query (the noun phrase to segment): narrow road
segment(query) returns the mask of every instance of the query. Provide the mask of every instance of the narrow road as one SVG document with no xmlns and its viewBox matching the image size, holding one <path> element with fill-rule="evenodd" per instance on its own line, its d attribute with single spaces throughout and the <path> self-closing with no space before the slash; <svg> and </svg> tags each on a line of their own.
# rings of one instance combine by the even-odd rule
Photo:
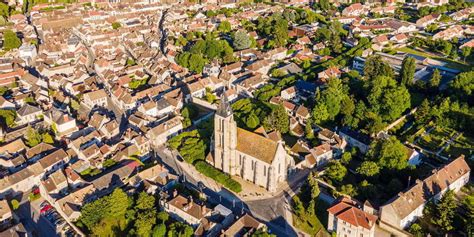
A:
<svg viewBox="0 0 474 237">
<path fill-rule="evenodd" d="M 165 55 L 166 55 L 165 48 L 166 50 L 167 36 L 167 31 L 164 27 L 164 25 L 166 21 L 166 17 L 169 9 L 165 9 L 165 10 L 161 12 L 161 14 L 158 26 L 158 30 L 160 33 L 160 49 L 162 54 Z"/>
<path fill-rule="evenodd" d="M 195 187 L 206 186 L 202 190 L 208 198 L 208 202 L 214 204 L 221 204 L 233 211 L 234 213 L 241 214 L 245 212 L 249 212 L 254 216 L 267 224 L 271 232 L 279 236 L 297 236 L 296 230 L 292 226 L 292 221 L 290 201 L 291 195 L 286 191 L 281 192 L 270 198 L 252 201 L 243 201 L 238 197 L 224 189 L 216 189 L 215 186 L 221 186 L 213 181 L 206 181 L 210 179 L 199 179 L 200 174 L 192 174 L 189 170 L 185 168 L 183 163 L 178 160 L 175 154 L 164 147 L 158 147 L 154 149 L 156 158 L 162 161 L 171 170 L 175 171 L 177 175 L 184 177 L 185 181 L 191 184 Z M 301 186 L 303 182 L 299 182 L 299 184 L 291 188 L 295 191 Z"/>
</svg>

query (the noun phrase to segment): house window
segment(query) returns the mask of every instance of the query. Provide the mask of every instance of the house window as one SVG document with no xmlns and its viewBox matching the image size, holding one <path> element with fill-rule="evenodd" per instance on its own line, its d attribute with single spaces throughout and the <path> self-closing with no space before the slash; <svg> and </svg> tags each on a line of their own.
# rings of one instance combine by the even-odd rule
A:
<svg viewBox="0 0 474 237">
<path fill-rule="evenodd" d="M 266 170 L 267 170 L 265 165 L 264 167 L 263 165 L 264 176 L 266 176 Z"/>
<path fill-rule="evenodd" d="M 281 173 L 280 168 L 281 168 L 281 164 L 279 164 L 278 167 L 278 173 L 280 174 Z"/>
</svg>

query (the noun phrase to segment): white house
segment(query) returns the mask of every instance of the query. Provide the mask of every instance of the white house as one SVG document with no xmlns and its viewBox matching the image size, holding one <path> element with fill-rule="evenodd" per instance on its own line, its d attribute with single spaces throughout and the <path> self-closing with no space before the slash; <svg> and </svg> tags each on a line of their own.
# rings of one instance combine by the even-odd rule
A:
<svg viewBox="0 0 474 237">
<path fill-rule="evenodd" d="M 463 156 L 461 156 L 443 167 L 434 171 L 432 175 L 422 181 L 416 180 L 416 184 L 406 191 L 400 193 L 384 205 L 380 207 L 380 219 L 385 222 L 401 229 L 407 228 L 412 223 L 422 216 L 424 207 L 429 200 L 439 200 L 447 190 L 452 190 L 456 192 L 469 181 L 470 169 Z"/>
<path fill-rule="evenodd" d="M 328 231 L 335 233 L 339 237 L 375 237 L 375 228 L 376 224 L 377 216 L 368 213 L 359 208 L 361 206 L 357 202 L 345 197 L 343 197 L 337 202 L 328 209 Z"/>
</svg>

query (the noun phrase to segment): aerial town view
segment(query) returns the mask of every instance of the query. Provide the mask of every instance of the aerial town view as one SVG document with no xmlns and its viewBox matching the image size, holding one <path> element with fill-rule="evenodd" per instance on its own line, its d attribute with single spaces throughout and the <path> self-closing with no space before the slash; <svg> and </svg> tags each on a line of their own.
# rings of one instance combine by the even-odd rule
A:
<svg viewBox="0 0 474 237">
<path fill-rule="evenodd" d="M 474 179 L 469 175 L 474 163 L 474 0 L 106 0 L 2 0 L 0 8 L 0 237 L 80 237 L 84 236 L 163 237 L 207 236 L 212 237 L 426 237 L 474 237 Z"/>
</svg>

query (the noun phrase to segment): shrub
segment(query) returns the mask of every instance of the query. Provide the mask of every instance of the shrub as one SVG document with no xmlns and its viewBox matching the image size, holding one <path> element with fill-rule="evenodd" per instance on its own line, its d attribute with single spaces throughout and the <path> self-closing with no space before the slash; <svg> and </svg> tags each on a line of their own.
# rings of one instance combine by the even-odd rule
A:
<svg viewBox="0 0 474 237">
<path fill-rule="evenodd" d="M 237 193 L 242 191 L 242 189 L 241 184 L 234 180 L 228 175 L 224 173 L 213 167 L 204 161 L 201 160 L 196 162 L 195 166 L 198 171 L 206 176 L 211 178 L 225 186 L 227 188 Z"/>
<path fill-rule="evenodd" d="M 14 200 L 11 200 L 11 205 L 13 209 L 13 210 L 17 210 L 19 208 L 20 204 L 16 199 L 12 199 Z"/>
</svg>

